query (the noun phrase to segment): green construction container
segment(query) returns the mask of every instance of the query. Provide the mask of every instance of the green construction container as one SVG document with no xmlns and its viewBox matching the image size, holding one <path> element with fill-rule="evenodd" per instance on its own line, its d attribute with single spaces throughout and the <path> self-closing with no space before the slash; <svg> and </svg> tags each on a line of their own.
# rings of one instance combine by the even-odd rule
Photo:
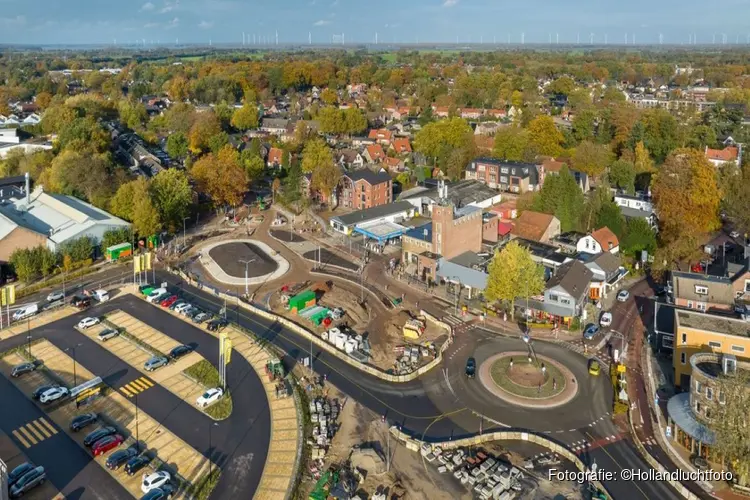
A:
<svg viewBox="0 0 750 500">
<path fill-rule="evenodd" d="M 310 306 L 311 303 L 314 304 L 316 300 L 316 296 L 314 291 L 308 290 L 290 298 L 289 303 L 289 310 L 295 312 L 300 311 Z"/>
<path fill-rule="evenodd" d="M 310 320 L 316 325 L 320 325 L 320 324 L 323 320 L 329 316 L 330 310 L 328 309 L 324 309 L 310 317 Z"/>
<path fill-rule="evenodd" d="M 115 261 L 122 257 L 126 257 L 132 255 L 132 244 L 127 242 L 111 246 L 106 248 L 105 253 L 107 260 L 111 261 Z"/>
</svg>

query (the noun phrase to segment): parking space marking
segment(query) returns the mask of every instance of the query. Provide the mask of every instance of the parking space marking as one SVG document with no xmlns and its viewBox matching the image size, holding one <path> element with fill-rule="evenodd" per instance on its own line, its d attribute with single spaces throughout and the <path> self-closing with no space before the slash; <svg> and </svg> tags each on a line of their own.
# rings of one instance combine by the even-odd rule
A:
<svg viewBox="0 0 750 500">
<path fill-rule="evenodd" d="M 50 423 L 45 418 L 41 417 L 33 421 L 27 423 L 17 429 L 12 431 L 12 433 L 22 444 L 25 448 L 29 448 L 34 445 L 49 438 L 58 433 Z"/>
<path fill-rule="evenodd" d="M 154 383 L 146 377 L 141 377 L 133 381 L 120 387 L 120 391 L 128 397 L 132 398 L 137 394 L 142 392 L 154 386 Z"/>
<path fill-rule="evenodd" d="M 38 419 L 38 420 L 31 422 L 29 425 L 30 428 L 35 428 L 41 432 L 44 436 L 44 438 L 40 438 L 40 440 L 48 438 L 49 438 L 53 435 L 38 421 L 42 419 Z"/>
<path fill-rule="evenodd" d="M 19 430 L 13 430 L 12 433 L 14 437 L 23 444 L 24 447 L 28 449 L 32 446 L 18 431 Z"/>
</svg>

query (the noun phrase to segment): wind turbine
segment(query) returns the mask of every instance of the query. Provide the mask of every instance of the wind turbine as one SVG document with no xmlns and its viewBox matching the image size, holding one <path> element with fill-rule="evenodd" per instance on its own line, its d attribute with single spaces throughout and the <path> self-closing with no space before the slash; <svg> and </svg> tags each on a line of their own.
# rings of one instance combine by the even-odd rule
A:
<svg viewBox="0 0 750 500">
<path fill-rule="evenodd" d="M 593 45 L 594 41 L 594 36 L 595 36 L 593 32 L 591 33 L 590 34 L 590 44 Z"/>
<path fill-rule="evenodd" d="M 662 45 L 663 43 L 663 34 L 661 33 L 660 32 L 658 36 L 659 40 L 659 44 Z"/>
<path fill-rule="evenodd" d="M 521 35 L 521 42 L 523 46 L 525 43 L 525 32 L 522 32 Z"/>
</svg>

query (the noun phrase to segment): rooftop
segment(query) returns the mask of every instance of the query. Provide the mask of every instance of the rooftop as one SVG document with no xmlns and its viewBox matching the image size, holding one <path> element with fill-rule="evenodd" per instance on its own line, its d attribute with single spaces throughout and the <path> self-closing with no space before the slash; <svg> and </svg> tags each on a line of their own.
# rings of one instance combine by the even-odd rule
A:
<svg viewBox="0 0 750 500">
<path fill-rule="evenodd" d="M 403 201 L 393 203 L 374 207 L 367 209 L 354 212 L 344 215 L 336 216 L 331 219 L 345 225 L 354 225 L 369 222 L 379 218 L 398 214 L 402 212 L 406 212 L 411 213 L 414 208 L 410 202 Z"/>
<path fill-rule="evenodd" d="M 371 185 L 375 185 L 387 182 L 391 180 L 390 174 L 382 170 L 376 172 L 368 168 L 362 168 L 343 174 L 353 182 L 364 181 Z"/>
<path fill-rule="evenodd" d="M 415 227 L 406 232 L 405 236 L 415 239 L 432 242 L 432 222 L 430 222 L 421 226 Z"/>
<path fill-rule="evenodd" d="M 714 315 L 685 310 L 677 310 L 676 317 L 676 325 L 679 329 L 680 326 L 694 329 L 701 330 L 723 334 L 745 337 L 750 336 L 750 323 L 739 319 L 735 319 Z"/>
<path fill-rule="evenodd" d="M 447 184 L 447 198 L 458 208 L 468 205 L 485 201 L 499 195 L 499 192 L 478 181 L 472 180 L 462 180 L 457 182 Z M 439 199 L 438 188 L 435 187 L 430 189 L 416 188 L 411 189 L 401 194 L 400 199 L 420 198 L 429 198 L 436 201 Z"/>
</svg>

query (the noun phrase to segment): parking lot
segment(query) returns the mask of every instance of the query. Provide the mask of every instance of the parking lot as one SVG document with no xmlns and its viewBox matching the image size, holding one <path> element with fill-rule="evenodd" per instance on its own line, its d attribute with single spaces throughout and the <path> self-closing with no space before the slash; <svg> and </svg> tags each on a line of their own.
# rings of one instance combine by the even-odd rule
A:
<svg viewBox="0 0 750 500">
<path fill-rule="evenodd" d="M 8 469 L 9 473 L 18 466 L 25 463 L 34 463 L 5 433 L 0 432 L 0 454 Z M 45 481 L 45 483 L 35 488 L 28 493 L 23 497 L 30 500 L 61 500 L 65 498 L 62 495 L 51 481 Z"/>
</svg>

